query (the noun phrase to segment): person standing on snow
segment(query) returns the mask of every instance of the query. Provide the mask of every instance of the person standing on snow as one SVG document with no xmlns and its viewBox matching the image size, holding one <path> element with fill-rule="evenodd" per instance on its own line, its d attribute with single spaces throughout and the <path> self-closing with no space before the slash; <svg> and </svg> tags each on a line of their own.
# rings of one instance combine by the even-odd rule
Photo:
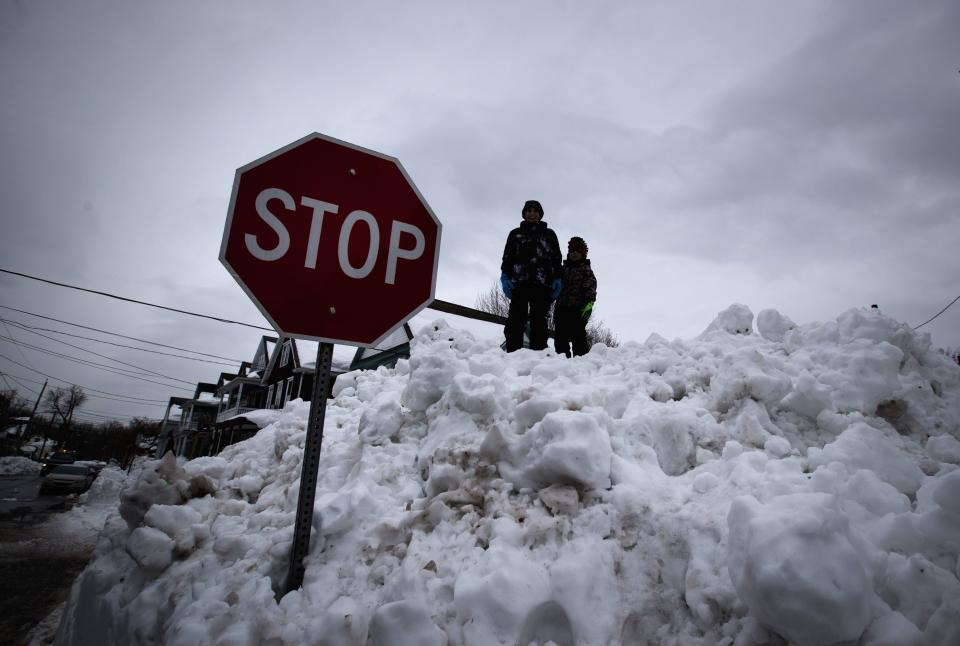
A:
<svg viewBox="0 0 960 646">
<path fill-rule="evenodd" d="M 507 353 L 522 348 L 524 330 L 528 320 L 530 324 L 530 348 L 536 350 L 546 349 L 548 336 L 547 319 L 550 303 L 558 297 L 561 289 L 562 257 L 557 236 L 542 219 L 544 214 L 541 204 L 535 200 L 529 200 L 523 205 L 521 225 L 509 233 L 504 250 L 501 268 L 501 284 L 504 294 L 510 301 L 508 319 L 504 329 Z"/>
<path fill-rule="evenodd" d="M 576 236 L 571 238 L 568 244 L 568 255 L 563 264 L 562 287 L 554 310 L 555 346 L 557 353 L 571 357 L 571 343 L 573 356 L 581 356 L 587 352 L 586 326 L 596 299 L 597 281 L 587 257 L 588 249 L 586 242 L 580 237 Z"/>
</svg>

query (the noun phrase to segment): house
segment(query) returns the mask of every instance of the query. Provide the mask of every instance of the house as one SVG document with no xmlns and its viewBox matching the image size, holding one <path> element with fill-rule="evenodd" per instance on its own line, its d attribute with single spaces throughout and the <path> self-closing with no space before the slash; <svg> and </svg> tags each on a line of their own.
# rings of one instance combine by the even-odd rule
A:
<svg viewBox="0 0 960 646">
<path fill-rule="evenodd" d="M 266 388 L 266 409 L 281 409 L 289 401 L 299 398 L 305 401 L 311 401 L 319 342 L 287 337 L 282 337 L 278 343 L 263 374 L 263 384 Z M 332 361 L 331 374 L 327 390 L 327 397 L 331 394 L 336 377 L 348 371 L 374 369 L 380 366 L 393 367 L 400 358 L 408 358 L 410 354 L 410 341 L 413 336 L 409 325 L 404 323 L 376 347 L 358 347 L 350 363 L 335 354 Z"/>
<path fill-rule="evenodd" d="M 263 411 L 282 409 L 292 399 L 311 401 L 319 342 L 288 337 L 262 336 L 251 362 L 243 361 L 235 373 L 222 373 L 215 384 L 199 383 L 193 398 L 171 397 L 163 420 L 158 446 L 157 458 L 169 450 L 188 458 L 219 453 L 225 447 L 250 437 L 276 417 Z M 329 398 L 336 376 L 352 370 L 375 369 L 380 366 L 394 367 L 399 358 L 409 358 L 412 331 L 406 322 L 376 347 L 357 348 L 350 363 L 341 352 L 333 358 L 327 393 Z"/>
<path fill-rule="evenodd" d="M 262 384 L 262 376 L 278 340 L 276 337 L 263 335 L 260 340 L 250 362 L 243 361 L 236 375 L 222 374 L 217 383 L 217 392 L 219 402 L 211 448 L 212 453 L 217 453 L 224 447 L 252 436 L 262 426 L 247 414 L 267 407 L 267 387 Z"/>
<path fill-rule="evenodd" d="M 390 368 L 394 367 L 400 358 L 410 358 L 410 342 L 414 336 L 408 323 L 404 323 L 379 344 L 375 347 L 362 347 L 358 348 L 350 365 L 349 370 L 368 370 L 383 366 Z"/>
<path fill-rule="evenodd" d="M 307 402 L 311 400 L 319 343 L 315 341 L 282 337 L 277 344 L 264 372 L 262 384 L 266 387 L 266 409 L 282 409 L 287 402 L 299 398 Z M 331 377 L 328 386 L 328 396 L 337 375 L 347 372 L 346 366 L 335 363 L 331 368 Z"/>
<path fill-rule="evenodd" d="M 161 435 L 158 445 L 158 457 L 162 456 L 166 451 L 171 450 L 176 454 L 190 458 L 209 454 L 219 400 L 216 395 L 217 384 L 198 382 L 192 398 L 170 397 L 161 428 Z M 175 407 L 179 410 L 179 420 L 175 427 L 167 423 L 172 420 L 171 413 Z"/>
</svg>

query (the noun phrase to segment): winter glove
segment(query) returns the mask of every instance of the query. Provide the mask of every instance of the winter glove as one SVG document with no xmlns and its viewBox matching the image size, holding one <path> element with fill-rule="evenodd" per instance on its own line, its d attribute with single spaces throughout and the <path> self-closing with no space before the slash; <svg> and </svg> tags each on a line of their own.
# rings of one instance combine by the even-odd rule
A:
<svg viewBox="0 0 960 646">
<path fill-rule="evenodd" d="M 560 294 L 562 285 L 561 279 L 557 278 L 553 280 L 552 289 L 550 298 L 554 301 L 557 300 Z"/>
<path fill-rule="evenodd" d="M 580 312 L 582 320 L 587 321 L 590 317 L 592 313 L 594 302 L 588 302 L 581 310 Z"/>
<path fill-rule="evenodd" d="M 507 299 L 511 299 L 514 286 L 513 282 L 505 273 L 501 273 L 500 281 L 503 292 Z"/>
</svg>

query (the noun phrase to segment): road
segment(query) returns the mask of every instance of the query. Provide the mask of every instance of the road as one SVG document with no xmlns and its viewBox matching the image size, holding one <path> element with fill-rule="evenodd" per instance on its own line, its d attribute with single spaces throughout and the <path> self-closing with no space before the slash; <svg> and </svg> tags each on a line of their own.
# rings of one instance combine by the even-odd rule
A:
<svg viewBox="0 0 960 646">
<path fill-rule="evenodd" d="M 61 527 L 50 519 L 72 507 L 76 499 L 75 495 L 39 495 L 40 478 L 37 474 L 0 477 L 0 644 L 26 644 L 32 630 L 66 600 L 72 582 L 86 564 L 95 543 L 90 538 L 64 534 Z M 54 624 L 39 633 L 52 635 Z M 34 634 L 34 643 L 45 643 Z"/>
<path fill-rule="evenodd" d="M 22 522 L 36 522 L 52 512 L 65 511 L 71 506 L 75 496 L 55 495 L 40 495 L 39 490 L 41 481 L 37 473 L 27 475 L 6 475 L 0 476 L 0 521 L 16 520 Z"/>
</svg>

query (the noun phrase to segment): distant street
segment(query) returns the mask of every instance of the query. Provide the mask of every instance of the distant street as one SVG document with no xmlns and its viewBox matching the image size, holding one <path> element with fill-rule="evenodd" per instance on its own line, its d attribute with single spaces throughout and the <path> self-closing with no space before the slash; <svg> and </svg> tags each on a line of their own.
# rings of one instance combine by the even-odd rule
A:
<svg viewBox="0 0 960 646">
<path fill-rule="evenodd" d="M 8 475 L 0 476 L 0 521 L 14 520 L 27 523 L 37 522 L 50 513 L 68 510 L 76 496 L 60 495 L 39 495 L 41 479 L 37 473 L 28 475 Z"/>
</svg>

